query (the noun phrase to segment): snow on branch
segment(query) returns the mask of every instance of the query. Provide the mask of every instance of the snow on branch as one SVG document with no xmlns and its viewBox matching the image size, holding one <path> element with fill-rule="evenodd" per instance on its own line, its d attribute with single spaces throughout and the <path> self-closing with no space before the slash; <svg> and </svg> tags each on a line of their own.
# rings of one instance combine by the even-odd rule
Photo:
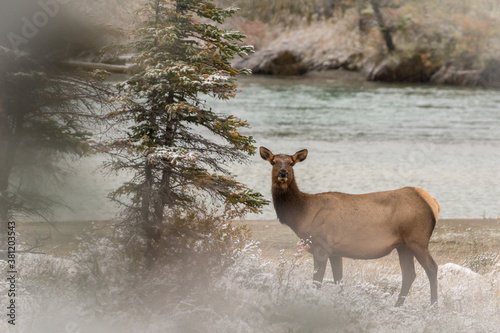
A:
<svg viewBox="0 0 500 333">
<path fill-rule="evenodd" d="M 185 164 L 194 164 L 198 160 L 200 156 L 198 153 L 189 151 L 185 149 L 178 148 L 160 147 L 156 147 L 151 149 L 147 156 L 148 161 L 153 164 L 158 164 L 167 161 L 174 165 Z"/>
</svg>

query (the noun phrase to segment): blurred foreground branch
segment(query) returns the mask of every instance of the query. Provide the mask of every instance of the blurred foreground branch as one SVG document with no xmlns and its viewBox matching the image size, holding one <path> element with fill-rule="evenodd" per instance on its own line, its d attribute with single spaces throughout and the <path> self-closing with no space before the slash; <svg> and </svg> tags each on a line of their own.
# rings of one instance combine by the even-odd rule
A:
<svg viewBox="0 0 500 333">
<path fill-rule="evenodd" d="M 64 159 L 70 156 L 82 156 L 89 148 L 90 131 L 95 124 L 101 108 L 108 105 L 109 88 L 102 82 L 105 74 L 101 71 L 85 71 L 64 64 L 71 58 L 77 54 L 99 48 L 102 44 L 98 42 L 102 36 L 97 28 L 75 19 L 61 8 L 58 15 L 48 18 L 43 26 L 34 21 L 30 22 L 27 18 L 38 18 L 42 12 L 40 8 L 1 2 L 0 12 L 11 15 L 11 20 L 2 20 L 0 24 L 1 37 L 9 37 L 0 39 L 0 235 L 5 235 L 7 231 L 7 221 L 22 216 L 37 216 L 43 219 L 47 219 L 54 205 L 60 202 L 58 198 L 47 196 L 43 189 L 60 185 L 63 179 Z M 13 36 L 22 36 L 26 42 L 12 44 Z M 35 23 L 40 26 L 28 36 L 27 32 Z M 1 243 L 5 242 L 5 237 L 1 237 Z M 19 30 L 19 22 L 24 23 Z"/>
</svg>

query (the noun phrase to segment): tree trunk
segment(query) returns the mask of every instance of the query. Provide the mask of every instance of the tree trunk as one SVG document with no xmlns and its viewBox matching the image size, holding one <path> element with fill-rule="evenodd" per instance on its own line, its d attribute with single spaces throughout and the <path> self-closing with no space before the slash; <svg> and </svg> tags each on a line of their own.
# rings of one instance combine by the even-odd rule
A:
<svg viewBox="0 0 500 333">
<path fill-rule="evenodd" d="M 154 224 L 159 232 L 158 237 L 158 241 L 162 235 L 161 233 L 164 216 L 165 207 L 170 206 L 172 202 L 170 193 L 171 191 L 170 185 L 171 179 L 171 174 L 170 170 L 164 169 L 162 172 L 161 184 L 159 189 L 157 195 L 156 201 L 154 209 Z"/>
<path fill-rule="evenodd" d="M 0 241 L 0 245 L 2 245 L 2 250 L 5 239 L 4 235 L 7 231 L 8 213 L 7 192 L 9 173 L 7 172 L 8 166 L 8 142 L 9 144 L 8 135 L 8 118 L 2 102 L 1 97 L 0 98 L 0 229 L 1 227 L 0 233 L 1 237 Z"/>
<path fill-rule="evenodd" d="M 2 249 L 5 248 L 7 238 L 8 224 L 11 214 L 8 193 L 9 180 L 13 169 L 15 154 L 17 147 L 17 141 L 14 137 L 15 133 L 13 131 L 19 126 L 20 120 L 8 115 L 7 111 L 4 106 L 0 96 L 0 229 L 0 245 Z"/>
<path fill-rule="evenodd" d="M 362 17 L 362 10 L 363 0 L 355 0 L 355 2 L 358 18 L 358 27 L 360 31 L 360 33 L 365 33 L 365 28 Z"/>
<path fill-rule="evenodd" d="M 153 223 L 156 227 L 158 231 L 158 242 L 162 238 L 165 207 L 171 207 L 173 202 L 171 185 L 172 171 L 168 166 L 163 166 L 161 179 L 160 181 L 160 185 L 156 194 L 154 209 L 154 219 Z M 166 131 L 163 145 L 167 147 L 172 147 L 175 139 L 175 133 L 177 129 L 177 125 L 173 120 L 167 124 L 165 130 Z M 168 104 L 174 104 L 174 92 L 170 91 L 168 97 Z"/>
<path fill-rule="evenodd" d="M 395 49 L 391 34 L 388 28 L 385 24 L 383 17 L 380 11 L 378 0 L 369 0 L 370 3 L 372 7 L 378 24 L 381 32 L 382 34 L 389 53 L 392 53 Z"/>
<path fill-rule="evenodd" d="M 141 212 L 141 223 L 146 238 L 147 246 L 146 250 L 147 266 L 152 268 L 158 256 L 158 250 L 157 246 L 161 236 L 159 227 L 156 222 L 155 215 L 151 216 L 151 199 L 154 195 L 153 182 L 153 167 L 149 161 L 146 161 L 145 172 L 145 181 L 142 195 Z"/>
</svg>

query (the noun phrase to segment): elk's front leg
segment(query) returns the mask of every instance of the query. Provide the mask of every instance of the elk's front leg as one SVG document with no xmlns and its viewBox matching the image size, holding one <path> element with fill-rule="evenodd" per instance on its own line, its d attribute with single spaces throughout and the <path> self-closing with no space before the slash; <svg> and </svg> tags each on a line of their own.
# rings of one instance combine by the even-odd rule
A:
<svg viewBox="0 0 500 333">
<path fill-rule="evenodd" d="M 327 259 L 325 259 L 315 255 L 314 258 L 314 270 L 313 281 L 314 285 L 318 288 L 320 288 L 323 280 L 326 269 Z"/>
<path fill-rule="evenodd" d="M 330 259 L 331 266 L 335 284 L 341 283 L 343 278 L 343 272 L 342 257 L 336 256 L 331 256 Z"/>
</svg>

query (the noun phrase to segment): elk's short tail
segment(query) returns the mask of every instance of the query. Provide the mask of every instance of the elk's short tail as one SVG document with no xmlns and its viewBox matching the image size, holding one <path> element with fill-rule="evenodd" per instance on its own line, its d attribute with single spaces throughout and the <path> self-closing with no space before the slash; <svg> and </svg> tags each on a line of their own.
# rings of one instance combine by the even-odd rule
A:
<svg viewBox="0 0 500 333">
<path fill-rule="evenodd" d="M 431 196 L 428 192 L 420 188 L 416 188 L 421 197 L 425 200 L 432 210 L 435 218 L 436 223 L 439 217 L 439 214 L 441 210 L 440 206 L 437 200 Z"/>
</svg>

